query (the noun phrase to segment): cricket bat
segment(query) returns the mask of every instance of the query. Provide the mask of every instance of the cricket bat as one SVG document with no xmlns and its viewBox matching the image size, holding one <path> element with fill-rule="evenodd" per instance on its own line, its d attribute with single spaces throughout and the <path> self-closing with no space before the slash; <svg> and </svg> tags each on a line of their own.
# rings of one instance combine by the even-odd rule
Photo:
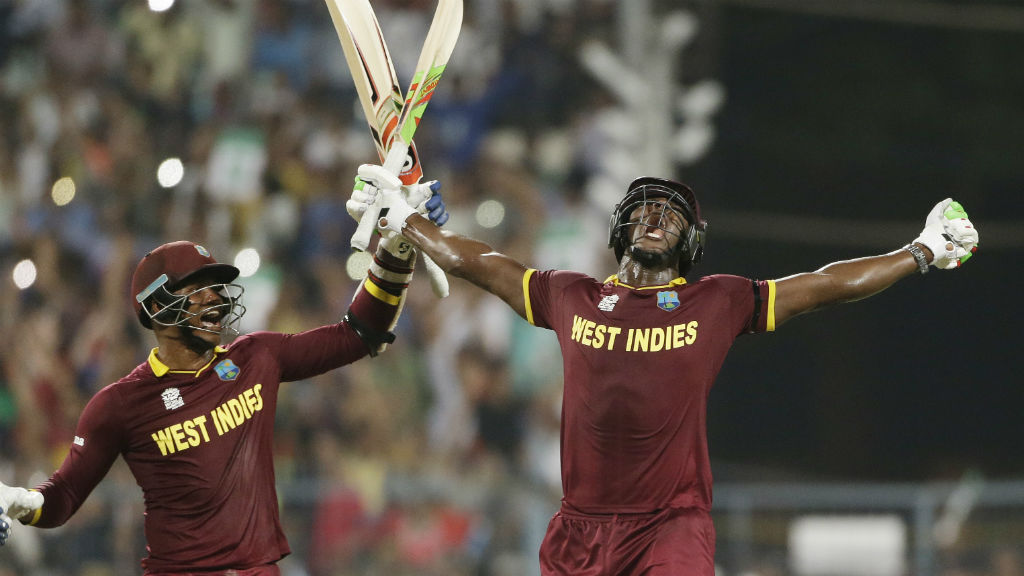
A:
<svg viewBox="0 0 1024 576">
<path fill-rule="evenodd" d="M 422 177 L 422 169 L 413 141 L 414 134 L 456 43 L 461 27 L 463 7 L 462 0 L 440 0 L 422 49 L 407 96 L 404 100 L 392 60 L 375 14 L 368 0 L 326 0 L 353 79 L 362 108 L 384 167 L 399 176 L 405 184 L 414 184 Z M 366 250 L 381 208 L 374 206 L 364 214 L 352 238 L 352 247 L 358 250 Z M 442 270 L 424 253 L 424 262 L 436 294 L 442 298 L 448 294 L 447 280 Z"/>
</svg>

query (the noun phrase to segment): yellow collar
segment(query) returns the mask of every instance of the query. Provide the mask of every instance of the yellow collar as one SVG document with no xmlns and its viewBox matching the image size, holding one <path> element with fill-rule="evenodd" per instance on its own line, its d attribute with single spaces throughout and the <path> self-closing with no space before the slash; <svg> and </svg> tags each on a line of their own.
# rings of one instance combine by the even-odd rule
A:
<svg viewBox="0 0 1024 576">
<path fill-rule="evenodd" d="M 219 354 L 226 352 L 226 349 L 221 346 L 216 346 L 214 350 L 215 353 L 211 361 L 198 370 L 194 371 L 182 370 L 171 370 L 167 365 L 160 361 L 157 355 L 158 347 L 152 349 L 148 358 L 148 363 L 155 376 L 162 377 L 169 373 L 193 373 L 197 376 L 212 364 Z"/>
<path fill-rule="evenodd" d="M 637 287 L 632 286 L 624 283 L 619 280 L 616 274 L 613 274 L 605 280 L 605 283 L 611 282 L 616 285 L 625 287 L 636 290 L 665 289 L 680 286 L 686 284 L 685 278 L 679 277 L 664 285 Z"/>
</svg>

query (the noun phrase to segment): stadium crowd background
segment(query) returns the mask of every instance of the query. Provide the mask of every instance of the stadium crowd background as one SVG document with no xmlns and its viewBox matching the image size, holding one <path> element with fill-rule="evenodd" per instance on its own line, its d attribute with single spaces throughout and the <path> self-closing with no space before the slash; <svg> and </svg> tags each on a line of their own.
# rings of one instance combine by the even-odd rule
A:
<svg viewBox="0 0 1024 576">
<path fill-rule="evenodd" d="M 740 342 L 712 400 L 711 434 L 717 479 L 834 478 L 920 480 L 956 477 L 968 468 L 1003 477 L 1019 476 L 1020 372 L 1011 370 L 1012 322 L 994 304 L 1020 282 L 1009 251 L 1021 247 L 1020 206 L 1019 136 L 1024 130 L 1021 30 L 953 30 L 856 23 L 697 2 L 705 27 L 677 70 L 680 83 L 718 74 L 729 96 L 708 156 L 671 174 L 694 184 L 712 224 L 710 252 L 699 272 L 783 276 L 842 258 L 895 249 L 913 237 L 932 203 L 950 194 L 963 202 L 982 231 L 981 254 L 965 271 L 910 280 L 879 300 L 796 322 L 781 335 Z M 144 2 L 27 0 L 0 3 L 0 476 L 6 482 L 39 482 L 60 464 L 80 410 L 91 395 L 144 360 L 154 342 L 131 315 L 127 281 L 140 256 L 161 242 L 191 238 L 247 270 L 245 330 L 298 331 L 341 317 L 356 285 L 346 268 L 353 224 L 343 208 L 357 165 L 374 157 L 327 10 L 319 0 L 194 0 L 157 13 Z M 289 574 L 530 574 L 536 570 L 536 549 L 547 520 L 557 507 L 560 359 L 549 334 L 526 325 L 495 299 L 454 279 L 451 297 L 438 302 L 419 273 L 390 352 L 312 380 L 284 385 L 279 402 L 276 464 L 288 536 L 296 553 L 283 564 Z M 416 139 L 429 177 L 442 180 L 453 229 L 479 237 L 536 268 L 569 267 L 603 277 L 614 269 L 605 234 L 609 208 L 589 176 L 606 169 L 607 129 L 616 98 L 585 72 L 577 54 L 587 39 L 617 37 L 615 1 L 467 2 L 467 19 L 455 55 Z M 54 531 L 19 530 L 3 557 L 0 574 L 136 574 L 143 551 L 140 494 L 121 462 L 68 526 Z M 407 81 L 434 5 L 424 0 L 374 1 L 402 81 Z M 851 216 L 863 219 L 865 235 L 805 225 Z M 903 66 L 877 66 L 902 48 L 911 52 Z M 819 86 L 799 74 L 801 70 L 837 78 Z M 928 350 L 921 342 L 949 342 L 950 350 Z M 775 222 L 756 213 L 810 218 Z M 935 59 L 913 59 L 942 45 Z M 167 165 L 174 185 L 157 177 Z M 880 69 L 888 88 L 874 86 Z"/>
</svg>

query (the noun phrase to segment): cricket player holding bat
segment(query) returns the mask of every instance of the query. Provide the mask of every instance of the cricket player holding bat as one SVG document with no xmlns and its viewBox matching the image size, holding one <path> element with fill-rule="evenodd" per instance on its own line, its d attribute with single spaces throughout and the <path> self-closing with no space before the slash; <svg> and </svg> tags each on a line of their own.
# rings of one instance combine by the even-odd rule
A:
<svg viewBox="0 0 1024 576">
<path fill-rule="evenodd" d="M 236 332 L 235 325 L 245 312 L 237 268 L 217 262 L 204 247 L 187 241 L 167 243 L 148 253 L 139 263 L 132 278 L 132 305 L 141 325 L 153 330 L 157 342 L 148 359 L 129 374 L 98 392 L 82 411 L 68 455 L 56 473 L 32 490 L 0 484 L 0 545 L 8 540 L 12 518 L 41 529 L 60 526 L 73 516 L 120 455 L 124 459 L 144 494 L 147 555 L 141 562 L 146 575 L 229 574 L 240 576 L 279 576 L 277 562 L 291 552 L 280 523 L 272 456 L 273 429 L 279 384 L 309 378 L 382 351 L 394 338 L 392 333 L 413 273 L 416 252 L 388 241 L 379 242 L 368 276 L 361 282 L 343 320 L 293 335 L 264 331 L 240 336 L 227 346 L 221 346 L 222 335 Z M 440 197 L 432 189 L 419 195 L 424 213 L 442 221 L 448 217 Z"/>
<path fill-rule="evenodd" d="M 711 518 L 712 482 L 706 433 L 706 407 L 709 391 L 734 340 L 740 335 L 772 331 L 795 316 L 831 305 L 865 299 L 913 273 L 956 268 L 969 259 L 978 244 L 978 233 L 960 205 L 947 198 L 929 212 L 922 232 L 911 244 L 886 254 L 832 263 L 814 272 L 797 274 L 776 280 L 757 280 L 719 273 L 689 283 L 684 277 L 702 257 L 708 230 L 693 190 L 678 182 L 649 176 L 635 179 L 611 215 L 608 243 L 619 261 L 617 273 L 602 281 L 573 271 L 532 269 L 476 240 L 439 230 L 401 200 L 399 180 L 377 165 L 358 169 L 364 184 L 351 198 L 367 207 L 376 202 L 390 211 L 377 224 L 384 234 L 397 234 L 433 258 L 445 272 L 465 279 L 501 298 L 530 324 L 557 332 L 564 364 L 561 440 L 562 506 L 550 522 L 540 552 L 541 573 L 547 576 L 714 576 L 715 533 Z"/>
</svg>

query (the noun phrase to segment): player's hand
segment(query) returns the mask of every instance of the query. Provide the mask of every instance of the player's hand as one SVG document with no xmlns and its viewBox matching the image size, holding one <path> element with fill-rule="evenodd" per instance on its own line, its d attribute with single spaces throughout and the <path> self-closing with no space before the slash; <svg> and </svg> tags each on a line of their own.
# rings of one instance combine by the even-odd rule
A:
<svg viewBox="0 0 1024 576">
<path fill-rule="evenodd" d="M 382 215 L 378 221 L 378 228 L 383 236 L 387 238 L 393 235 L 401 235 L 407 219 L 413 214 L 417 214 L 418 210 L 408 204 L 399 190 L 383 190 L 380 194 L 380 205 L 382 209 Z M 387 213 L 383 212 L 385 208 Z"/>
<path fill-rule="evenodd" d="M 450 219 L 440 192 L 441 186 L 440 181 L 432 180 L 427 182 L 403 186 L 402 191 L 404 198 L 409 205 L 415 207 L 419 213 L 430 220 L 439 227 L 444 225 Z"/>
<path fill-rule="evenodd" d="M 10 534 L 11 519 L 16 520 L 33 513 L 43 506 L 44 498 L 40 492 L 32 491 L 19 487 L 9 487 L 0 482 L 0 545 L 5 544 Z"/>
<path fill-rule="evenodd" d="M 365 164 L 358 167 L 354 187 L 350 198 L 346 203 L 346 210 L 356 221 L 360 221 L 364 213 L 372 206 L 379 201 L 380 192 L 385 189 L 400 190 L 402 186 L 401 179 L 379 165 Z"/>
<path fill-rule="evenodd" d="M 925 226 L 920 235 L 913 241 L 927 247 L 933 254 L 933 259 L 930 263 L 940 269 L 952 269 L 961 266 L 977 251 L 979 235 L 977 230 L 968 218 L 967 214 L 959 203 L 948 198 L 935 205 L 926 218 Z"/>
</svg>

